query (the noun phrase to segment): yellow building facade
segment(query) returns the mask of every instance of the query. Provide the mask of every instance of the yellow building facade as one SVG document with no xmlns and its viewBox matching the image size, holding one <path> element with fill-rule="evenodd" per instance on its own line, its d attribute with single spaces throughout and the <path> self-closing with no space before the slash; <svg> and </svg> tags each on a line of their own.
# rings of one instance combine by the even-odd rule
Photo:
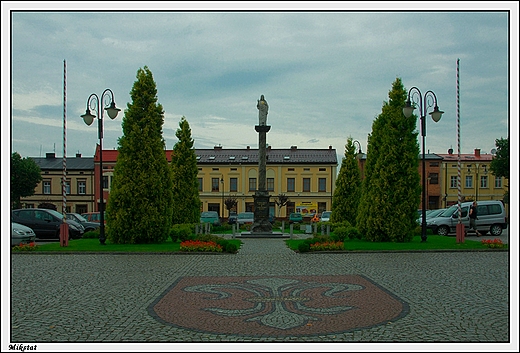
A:
<svg viewBox="0 0 520 353">
<path fill-rule="evenodd" d="M 461 201 L 504 200 L 504 195 L 508 189 L 508 180 L 504 178 L 494 176 L 490 170 L 490 165 L 493 158 L 492 154 L 481 154 L 479 149 L 475 149 L 473 154 L 460 154 L 461 194 Z M 443 196 L 442 207 L 448 207 L 458 202 L 458 177 L 459 167 L 457 154 L 450 153 L 446 154 L 439 154 L 442 159 L 442 168 L 441 172 L 442 176 L 441 192 Z"/>
<path fill-rule="evenodd" d="M 338 165 L 336 151 L 330 145 L 328 149 L 298 149 L 296 145 L 288 149 L 273 149 L 268 147 L 266 153 L 266 188 L 270 195 L 270 214 L 276 218 L 286 218 L 292 212 L 299 211 L 305 214 L 316 212 L 320 213 L 331 209 Z M 229 213 L 225 205 L 227 199 L 233 199 L 237 201 L 233 211 L 238 213 L 249 211 L 254 211 L 254 195 L 257 189 L 258 181 L 258 149 L 225 149 L 220 146 L 216 146 L 212 149 L 196 149 L 198 170 L 199 194 L 202 202 L 201 211 L 217 211 L 221 217 L 227 218 Z M 276 202 L 278 194 L 285 194 L 289 199 L 287 206 L 279 207 Z"/>
</svg>

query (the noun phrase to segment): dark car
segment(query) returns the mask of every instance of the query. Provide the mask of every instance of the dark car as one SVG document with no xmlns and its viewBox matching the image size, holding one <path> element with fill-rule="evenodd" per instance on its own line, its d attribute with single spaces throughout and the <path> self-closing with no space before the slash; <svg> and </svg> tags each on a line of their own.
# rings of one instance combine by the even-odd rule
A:
<svg viewBox="0 0 520 353">
<path fill-rule="evenodd" d="M 60 227 L 63 222 L 63 215 L 60 213 L 54 210 L 39 208 L 31 208 L 27 209 L 16 209 L 11 212 L 11 219 L 12 221 L 26 226 L 32 229 L 36 235 L 37 238 L 42 239 L 52 239 L 60 237 Z M 84 231 L 84 227 L 80 224 L 72 220 L 67 219 L 67 223 L 69 226 L 69 238 L 74 239 L 82 238 Z"/>
<path fill-rule="evenodd" d="M 67 213 L 67 219 L 75 221 L 81 224 L 84 228 L 85 232 L 93 231 L 94 230 L 100 227 L 100 222 L 91 222 L 89 221 L 79 213 Z"/>
<path fill-rule="evenodd" d="M 228 224 L 235 224 L 237 221 L 237 213 L 235 212 L 230 212 L 228 219 Z"/>
</svg>

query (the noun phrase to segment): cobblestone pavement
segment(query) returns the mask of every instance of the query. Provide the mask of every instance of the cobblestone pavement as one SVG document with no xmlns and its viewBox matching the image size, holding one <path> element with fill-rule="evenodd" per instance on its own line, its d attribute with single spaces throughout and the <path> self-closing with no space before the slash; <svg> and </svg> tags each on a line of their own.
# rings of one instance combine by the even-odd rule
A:
<svg viewBox="0 0 520 353">
<path fill-rule="evenodd" d="M 246 238 L 238 254 L 70 254 L 64 255 L 12 254 L 11 321 L 11 343 L 59 342 L 137 343 L 266 342 L 325 342 L 330 343 L 357 342 L 506 343 L 510 341 L 509 272 L 509 251 L 384 253 L 296 253 L 287 248 L 281 238 L 260 239 Z M 217 283 L 228 285 L 230 278 L 237 287 L 235 294 L 243 290 L 242 278 L 272 288 L 295 283 L 314 284 L 321 277 L 339 281 L 352 279 L 367 287 L 369 282 L 389 300 L 387 307 L 396 306 L 400 315 L 389 314 L 378 321 L 371 317 L 383 309 L 373 303 L 373 308 L 361 316 L 371 324 L 346 328 L 345 321 L 331 319 L 321 323 L 321 329 L 307 336 L 300 331 L 295 334 L 283 334 L 284 330 L 249 332 L 239 325 L 234 333 L 232 327 L 206 321 L 199 328 L 195 319 L 191 327 L 175 317 L 176 309 L 185 314 L 192 303 L 178 302 L 159 308 L 162 298 L 183 281 L 190 281 L 191 288 L 217 291 Z M 297 305 L 287 301 L 297 301 L 295 294 L 283 304 L 268 303 L 256 304 L 275 312 L 283 312 L 285 316 L 276 316 L 275 320 L 285 319 Z M 319 304 L 319 289 L 315 294 L 314 302 Z M 160 318 L 169 309 L 168 319 Z M 291 318 L 299 321 L 299 314 Z M 318 315 L 313 320 L 324 320 Z M 193 307 L 194 316 L 199 308 Z"/>
</svg>

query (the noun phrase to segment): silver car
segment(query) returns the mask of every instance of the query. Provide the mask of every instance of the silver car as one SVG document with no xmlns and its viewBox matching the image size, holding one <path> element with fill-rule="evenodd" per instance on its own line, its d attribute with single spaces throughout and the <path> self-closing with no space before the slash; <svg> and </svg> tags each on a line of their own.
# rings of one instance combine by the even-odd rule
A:
<svg viewBox="0 0 520 353">
<path fill-rule="evenodd" d="M 35 241 L 36 236 L 33 230 L 28 227 L 18 223 L 12 222 L 11 225 L 12 232 L 11 233 L 11 246 L 16 246 L 22 244 L 28 244 Z"/>
</svg>

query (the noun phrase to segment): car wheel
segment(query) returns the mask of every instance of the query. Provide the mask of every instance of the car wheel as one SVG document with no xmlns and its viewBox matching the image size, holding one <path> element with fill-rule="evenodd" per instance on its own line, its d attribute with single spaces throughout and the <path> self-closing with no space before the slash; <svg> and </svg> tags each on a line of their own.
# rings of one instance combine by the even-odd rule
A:
<svg viewBox="0 0 520 353">
<path fill-rule="evenodd" d="M 449 233 L 449 228 L 446 226 L 439 226 L 437 230 L 437 234 L 443 236 L 447 236 Z"/>
<path fill-rule="evenodd" d="M 495 224 L 491 226 L 490 231 L 491 235 L 496 236 L 500 236 L 502 233 L 502 228 L 499 224 Z"/>
</svg>

